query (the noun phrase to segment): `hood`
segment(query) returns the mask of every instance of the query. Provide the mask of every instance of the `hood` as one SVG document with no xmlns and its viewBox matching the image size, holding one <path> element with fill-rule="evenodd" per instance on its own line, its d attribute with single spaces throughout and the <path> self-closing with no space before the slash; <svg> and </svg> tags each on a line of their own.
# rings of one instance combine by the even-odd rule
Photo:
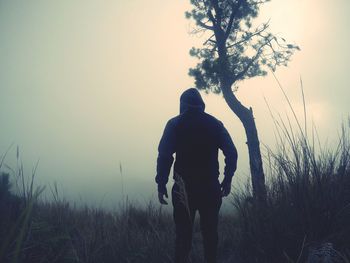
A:
<svg viewBox="0 0 350 263">
<path fill-rule="evenodd" d="M 180 98 L 180 114 L 181 114 L 188 110 L 195 110 L 204 111 L 205 107 L 205 104 L 198 90 L 194 88 L 190 88 L 183 92 Z"/>
</svg>

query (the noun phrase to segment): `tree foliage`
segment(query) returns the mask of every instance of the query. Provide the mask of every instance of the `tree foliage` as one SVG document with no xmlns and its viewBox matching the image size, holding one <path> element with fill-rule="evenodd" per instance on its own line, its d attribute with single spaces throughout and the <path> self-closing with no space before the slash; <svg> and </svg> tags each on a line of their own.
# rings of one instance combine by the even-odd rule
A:
<svg viewBox="0 0 350 263">
<path fill-rule="evenodd" d="M 269 30 L 269 21 L 257 26 L 253 26 L 253 21 L 258 15 L 261 6 L 270 0 L 191 0 L 193 9 L 185 14 L 188 19 L 193 19 L 196 24 L 196 28 L 192 31 L 195 33 L 203 33 L 208 36 L 202 47 L 198 48 L 193 47 L 190 51 L 190 55 L 197 57 L 200 61 L 195 68 L 190 69 L 189 75 L 195 77 L 195 84 L 198 89 L 208 92 L 221 93 L 221 82 L 226 81 L 226 86 L 233 86 L 236 90 L 238 82 L 247 79 L 257 76 L 262 76 L 266 75 L 268 69 L 275 71 L 278 66 L 282 65 L 286 66 L 295 50 L 300 50 L 297 45 L 289 43 L 283 38 L 273 34 Z"/>
</svg>

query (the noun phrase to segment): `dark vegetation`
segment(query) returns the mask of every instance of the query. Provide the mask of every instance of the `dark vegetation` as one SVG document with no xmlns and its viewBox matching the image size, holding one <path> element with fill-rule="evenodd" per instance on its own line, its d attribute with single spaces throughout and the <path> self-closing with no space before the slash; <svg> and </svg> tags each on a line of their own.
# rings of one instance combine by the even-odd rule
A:
<svg viewBox="0 0 350 263">
<path fill-rule="evenodd" d="M 220 220 L 219 262 L 323 262 L 309 260 L 310 255 L 326 243 L 330 248 L 325 252 L 338 262 L 350 262 L 350 146 L 348 131 L 344 126 L 337 145 L 329 149 L 323 147 L 313 135 L 310 141 L 302 131 L 297 135 L 282 122 L 275 120 L 277 131 L 278 146 L 276 150 L 265 149 L 266 164 L 268 168 L 267 201 L 264 205 L 254 202 L 249 184 L 244 188 L 234 187 L 232 213 L 222 214 Z M 9 174 L 2 172 L 0 178 L 0 262 L 155 262 L 172 262 L 174 232 L 173 228 L 172 215 L 162 210 L 160 206 L 151 203 L 146 207 L 139 207 L 127 201 L 121 203 L 119 211 L 112 212 L 94 208 L 73 206 L 60 197 L 55 186 L 50 188 L 53 197 L 51 201 L 42 201 L 39 196 L 44 188 L 34 188 L 32 182 L 34 176 L 27 182 L 20 164 L 18 169 Z M 200 230 L 197 222 L 193 245 L 192 262 L 203 262 Z"/>
<path fill-rule="evenodd" d="M 350 262 L 350 158 L 350 147 L 348 138 L 344 129 L 338 144 L 333 151 L 319 147 L 320 153 L 316 154 L 315 145 L 308 142 L 304 136 L 296 137 L 292 132 L 284 134 L 289 144 L 280 144 L 276 154 L 269 150 L 267 155 L 270 173 L 267 189 L 267 202 L 265 206 L 257 207 L 249 202 L 249 191 L 243 191 L 234 195 L 234 204 L 237 209 L 238 234 L 235 238 L 236 249 L 244 260 L 241 262 Z M 309 259 L 312 253 L 326 243 L 330 243 L 332 248 L 327 252 L 332 261 L 313 261 Z"/>
</svg>

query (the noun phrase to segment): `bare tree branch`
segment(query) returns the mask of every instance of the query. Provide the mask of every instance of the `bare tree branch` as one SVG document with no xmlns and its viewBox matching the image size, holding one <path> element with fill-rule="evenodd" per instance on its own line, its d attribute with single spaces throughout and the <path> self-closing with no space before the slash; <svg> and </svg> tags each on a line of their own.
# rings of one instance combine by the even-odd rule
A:
<svg viewBox="0 0 350 263">
<path fill-rule="evenodd" d="M 227 39 L 232 29 L 232 26 L 237 13 L 243 1 L 244 0 L 238 0 L 238 2 L 236 4 L 235 8 L 233 9 L 233 3 L 231 3 L 232 9 L 234 10 L 232 10 L 228 24 L 227 29 L 226 27 L 225 38 Z"/>
<path fill-rule="evenodd" d="M 213 6 L 213 7 L 215 11 L 215 17 L 217 22 L 217 26 L 221 28 L 222 11 L 218 3 L 218 0 L 212 0 L 210 1 Z"/>
<path fill-rule="evenodd" d="M 210 26 L 206 24 L 201 21 L 198 20 L 197 23 L 199 26 L 204 28 L 208 30 L 214 30 L 214 27 L 212 26 Z"/>
<path fill-rule="evenodd" d="M 243 78 L 248 71 L 249 69 L 253 64 L 260 56 L 264 47 L 268 44 L 270 40 L 267 40 L 265 43 L 260 46 L 255 55 L 246 66 L 243 70 L 234 77 L 231 81 L 234 82 Z"/>
<path fill-rule="evenodd" d="M 269 26 L 268 22 L 264 24 L 263 23 L 263 28 L 259 30 L 257 29 L 259 31 L 256 31 L 253 33 L 248 37 L 243 39 L 228 46 L 226 47 L 229 48 L 233 47 L 240 44 L 241 44 L 250 40 L 254 37 L 258 35 L 262 36 L 261 35 L 261 33 L 263 33 Z"/>
<path fill-rule="evenodd" d="M 217 42 L 214 40 L 211 39 L 215 36 L 213 34 L 211 37 L 206 40 L 203 44 L 204 46 L 208 44 L 210 42 L 216 45 Z"/>
<path fill-rule="evenodd" d="M 208 9 L 207 14 L 209 18 L 213 24 L 214 28 L 215 27 L 217 26 L 217 22 L 214 17 L 210 9 Z"/>
</svg>

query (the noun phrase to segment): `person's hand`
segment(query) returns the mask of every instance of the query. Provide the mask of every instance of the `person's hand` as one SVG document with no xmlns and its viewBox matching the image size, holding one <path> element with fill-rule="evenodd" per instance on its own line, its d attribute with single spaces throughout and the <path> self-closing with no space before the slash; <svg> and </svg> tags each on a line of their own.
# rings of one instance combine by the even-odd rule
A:
<svg viewBox="0 0 350 263">
<path fill-rule="evenodd" d="M 231 191 L 231 186 L 232 180 L 225 180 L 225 178 L 221 184 L 221 193 L 222 197 L 225 197 L 229 195 Z"/>
<path fill-rule="evenodd" d="M 168 203 L 164 198 L 164 197 L 168 198 L 168 195 L 166 186 L 158 186 L 158 197 L 160 204 L 165 205 L 169 204 Z"/>
</svg>

